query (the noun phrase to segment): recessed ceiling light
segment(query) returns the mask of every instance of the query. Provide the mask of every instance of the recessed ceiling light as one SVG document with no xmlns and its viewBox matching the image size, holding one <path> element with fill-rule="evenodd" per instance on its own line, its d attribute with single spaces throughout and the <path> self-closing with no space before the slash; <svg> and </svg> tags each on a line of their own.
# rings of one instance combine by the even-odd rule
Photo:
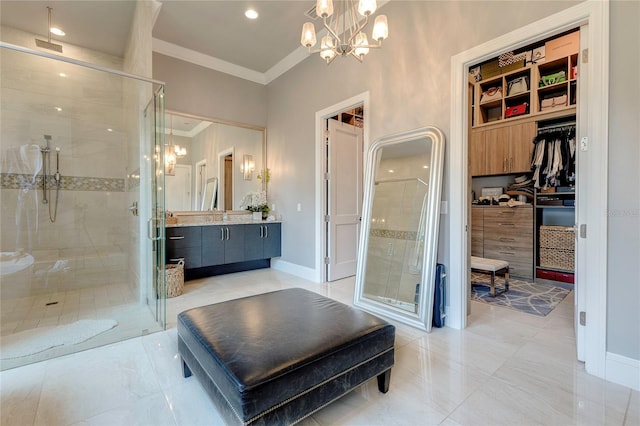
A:
<svg viewBox="0 0 640 426">
<path fill-rule="evenodd" d="M 113 129 L 112 128 L 108 128 L 107 131 L 109 132 L 113 132 Z"/>
<path fill-rule="evenodd" d="M 56 105 L 55 109 L 56 111 L 61 112 L 62 110 L 62 108 L 61 107 L 57 107 Z"/>
<path fill-rule="evenodd" d="M 63 78 L 68 76 L 66 74 L 61 72 L 61 73 L 58 74 L 59 76 Z"/>
<path fill-rule="evenodd" d="M 249 19 L 257 19 L 259 15 L 258 14 L 254 9 L 249 9 L 245 12 L 245 16 Z"/>
<path fill-rule="evenodd" d="M 64 36 L 67 34 L 62 30 L 60 29 L 55 27 L 51 27 L 50 30 L 51 33 L 58 36 Z"/>
</svg>

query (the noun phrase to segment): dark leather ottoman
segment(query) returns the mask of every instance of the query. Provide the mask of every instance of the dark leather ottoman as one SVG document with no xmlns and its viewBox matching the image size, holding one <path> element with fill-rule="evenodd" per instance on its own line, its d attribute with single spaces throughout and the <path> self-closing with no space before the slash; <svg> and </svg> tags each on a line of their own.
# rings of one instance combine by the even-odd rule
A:
<svg viewBox="0 0 640 426">
<path fill-rule="evenodd" d="M 194 374 L 212 399 L 227 423 L 249 425 L 294 424 L 342 396 L 369 379 L 377 376 L 379 390 L 384 393 L 388 391 L 394 356 L 395 327 L 374 316 L 304 289 L 294 288 L 224 302 L 196 308 L 180 313 L 178 317 L 178 347 L 182 361 L 184 378 Z"/>
</svg>

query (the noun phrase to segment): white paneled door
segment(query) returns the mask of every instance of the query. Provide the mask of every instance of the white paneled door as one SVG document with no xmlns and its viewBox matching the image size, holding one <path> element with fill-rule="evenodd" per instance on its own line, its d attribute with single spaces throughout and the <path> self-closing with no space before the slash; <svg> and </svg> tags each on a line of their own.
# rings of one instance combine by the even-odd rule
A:
<svg viewBox="0 0 640 426">
<path fill-rule="evenodd" d="M 327 252 L 327 281 L 333 281 L 355 275 L 356 271 L 358 245 L 362 207 L 362 177 L 363 133 L 362 129 L 333 119 L 328 119 L 328 127 L 327 148 L 328 152 L 327 177 Z"/>
<path fill-rule="evenodd" d="M 192 169 L 190 165 L 178 165 L 175 166 L 175 175 L 165 175 L 165 194 L 170 194 L 172 195 L 165 200 L 166 209 L 170 211 L 185 211 L 192 210 L 191 189 L 191 173 Z"/>
</svg>

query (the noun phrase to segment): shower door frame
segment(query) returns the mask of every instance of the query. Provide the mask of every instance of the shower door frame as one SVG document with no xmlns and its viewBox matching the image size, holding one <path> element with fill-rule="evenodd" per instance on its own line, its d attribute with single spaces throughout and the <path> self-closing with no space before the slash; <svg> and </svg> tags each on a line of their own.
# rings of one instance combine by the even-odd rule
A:
<svg viewBox="0 0 640 426">
<path fill-rule="evenodd" d="M 140 272 L 138 285 L 141 291 L 150 288 L 156 289 L 153 293 L 155 301 L 150 300 L 147 292 L 146 302 L 162 329 L 166 329 L 166 294 L 165 285 L 164 202 L 164 119 L 165 115 L 164 104 L 164 82 L 114 69 L 59 55 L 35 50 L 0 41 L 0 49 L 8 49 L 35 56 L 75 65 L 151 84 L 152 88 L 152 98 L 149 105 L 153 105 L 153 121 L 147 124 L 143 109 L 139 110 L 139 120 L 140 156 L 139 161 L 141 174 L 140 179 L 140 197 L 146 190 L 149 204 L 141 203 L 139 222 L 139 230 Z M 148 182 L 148 187 L 142 186 Z"/>
</svg>

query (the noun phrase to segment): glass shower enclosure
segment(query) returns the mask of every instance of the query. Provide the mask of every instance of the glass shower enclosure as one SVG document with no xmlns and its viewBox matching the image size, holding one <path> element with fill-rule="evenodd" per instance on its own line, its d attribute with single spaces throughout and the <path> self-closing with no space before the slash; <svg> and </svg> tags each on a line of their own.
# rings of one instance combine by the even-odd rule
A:
<svg viewBox="0 0 640 426">
<path fill-rule="evenodd" d="M 163 158 L 164 132 L 164 88 L 162 83 L 68 58 L 0 43 L 0 81 L 2 93 L 0 100 L 0 292 L 1 314 L 0 366 L 2 370 L 161 330 L 165 327 Z"/>
</svg>

